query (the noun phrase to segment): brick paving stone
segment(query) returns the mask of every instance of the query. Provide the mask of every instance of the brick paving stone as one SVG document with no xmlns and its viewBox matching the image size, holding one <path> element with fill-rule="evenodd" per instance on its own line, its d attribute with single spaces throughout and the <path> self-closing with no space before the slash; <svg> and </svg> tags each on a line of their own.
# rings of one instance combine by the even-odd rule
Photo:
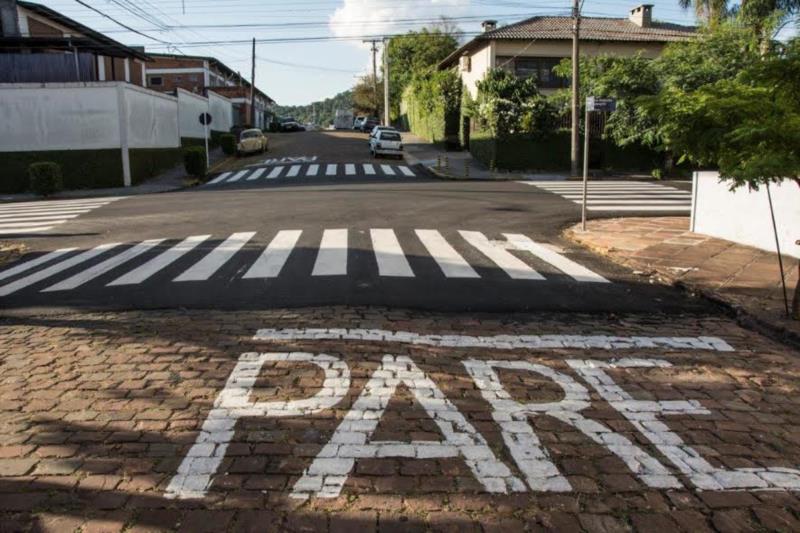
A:
<svg viewBox="0 0 800 533">
<path fill-rule="evenodd" d="M 667 402 L 697 400 L 709 414 L 666 414 L 656 417 L 714 465 L 726 468 L 797 467 L 800 463 L 800 368 L 797 352 L 742 329 L 729 319 L 707 316 L 605 316 L 572 314 L 458 315 L 363 308 L 335 308 L 287 311 L 86 313 L 53 316 L 42 322 L 0 319 L 0 523 L 21 530 L 65 529 L 150 531 L 180 529 L 185 531 L 328 530 L 535 531 L 678 531 L 797 530 L 800 526 L 799 491 L 698 491 L 623 415 L 565 362 L 569 359 L 659 358 L 672 362 L 672 367 L 615 369 L 608 375 L 635 399 Z M 532 491 L 489 495 L 464 458 L 357 457 L 338 497 L 297 500 L 289 495 L 350 411 L 386 353 L 411 358 L 483 439 L 491 452 L 521 480 L 525 477 L 509 452 L 489 404 L 462 362 L 468 359 L 521 361 L 541 365 L 568 376 L 589 392 L 589 406 L 580 413 L 634 442 L 666 467 L 686 488 L 663 490 L 647 486 L 624 461 L 568 423 L 546 414 L 531 414 L 514 427 L 529 426 L 573 489 L 566 492 Z M 238 421 L 204 499 L 165 499 L 167 489 L 243 352 L 325 352 L 344 360 L 353 380 L 340 404 L 313 415 L 277 417 L 246 416 Z M 453 348 L 368 340 L 252 340 L 258 328 L 366 328 L 443 335 L 607 335 L 625 337 L 720 337 L 735 349 L 731 352 L 690 349 L 680 345 L 644 348 Z M 370 442 L 395 439 L 397 450 L 443 441 L 443 432 L 406 386 L 391 399 Z M 323 371 L 313 365 L 264 364 L 252 397 L 264 402 L 309 398 L 322 391 Z M 503 371 L 498 376 L 515 401 L 537 403 L 561 401 L 565 392 L 551 380 L 528 371 Z M 496 465 L 481 467 L 502 477 Z M 217 448 L 211 442 L 204 460 Z"/>
</svg>

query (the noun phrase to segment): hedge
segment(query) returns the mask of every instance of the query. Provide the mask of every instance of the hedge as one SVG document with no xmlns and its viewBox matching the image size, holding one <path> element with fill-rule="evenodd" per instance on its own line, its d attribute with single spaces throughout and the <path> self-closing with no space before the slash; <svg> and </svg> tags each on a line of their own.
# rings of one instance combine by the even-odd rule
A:
<svg viewBox="0 0 800 533">
<path fill-rule="evenodd" d="M 149 178 L 154 177 L 169 169 L 173 168 L 182 162 L 182 148 L 140 148 L 138 149 L 130 149 L 129 153 L 131 173 L 131 179 L 133 186 L 141 183 Z"/>
<path fill-rule="evenodd" d="M 29 189 L 28 168 L 32 163 L 50 161 L 57 163 L 62 169 L 64 189 L 85 189 L 123 186 L 121 151 L 117 149 L 101 149 L 97 150 L 61 150 L 30 152 L 0 152 L 0 193 L 20 193 Z"/>
<path fill-rule="evenodd" d="M 401 105 L 401 121 L 416 135 L 434 143 L 442 143 L 450 139 L 457 140 L 459 129 L 461 92 L 460 91 L 460 80 L 452 71 L 443 71 L 430 73 L 418 74 L 404 90 Z"/>
<path fill-rule="evenodd" d="M 469 148 L 472 155 L 489 167 L 504 170 L 561 171 L 570 169 L 570 131 L 559 131 L 547 137 L 540 139 L 520 135 L 500 140 L 492 138 L 488 132 L 479 131 L 470 133 Z M 650 172 L 656 168 L 662 168 L 664 163 L 663 154 L 641 146 L 619 147 L 609 140 L 592 139 L 590 143 L 590 168 L 606 171 L 631 171 Z"/>
</svg>

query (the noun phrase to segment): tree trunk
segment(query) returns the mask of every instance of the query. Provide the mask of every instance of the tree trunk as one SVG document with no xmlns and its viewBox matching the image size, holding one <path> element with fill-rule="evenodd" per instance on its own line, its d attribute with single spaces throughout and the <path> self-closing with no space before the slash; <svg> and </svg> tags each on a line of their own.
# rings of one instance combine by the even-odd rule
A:
<svg viewBox="0 0 800 533">
<path fill-rule="evenodd" d="M 800 262 L 798 265 L 798 277 L 795 288 L 792 305 L 792 311 L 791 316 L 796 320 L 800 320 Z M 800 178 L 795 178 L 794 180 L 796 184 L 800 187 Z M 800 240 L 797 240 L 795 244 L 800 245 Z"/>
</svg>

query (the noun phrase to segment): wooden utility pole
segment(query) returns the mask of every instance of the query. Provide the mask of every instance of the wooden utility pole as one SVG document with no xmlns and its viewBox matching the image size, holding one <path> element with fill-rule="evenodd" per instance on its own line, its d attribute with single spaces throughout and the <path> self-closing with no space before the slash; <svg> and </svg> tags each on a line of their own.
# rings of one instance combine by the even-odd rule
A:
<svg viewBox="0 0 800 533">
<path fill-rule="evenodd" d="M 573 18 L 572 68 L 571 121 L 571 176 L 578 176 L 579 160 L 579 127 L 580 123 L 579 104 L 580 77 L 579 70 L 579 43 L 580 21 L 580 13 L 579 0 L 573 0 L 572 14 Z"/>
<path fill-rule="evenodd" d="M 361 42 L 367 43 L 371 43 L 372 60 L 373 72 L 373 89 L 374 97 L 373 95 L 375 105 L 374 110 L 374 114 L 377 118 L 379 114 L 379 106 L 378 85 L 377 72 L 376 55 L 378 51 L 377 43 L 380 41 L 377 39 L 371 39 L 369 40 L 364 40 Z"/>
<path fill-rule="evenodd" d="M 384 38 L 383 61 L 384 91 L 384 125 L 390 126 L 389 90 L 389 66 L 388 53 L 389 39 Z"/>
<path fill-rule="evenodd" d="M 251 127 L 256 127 L 256 119 L 255 96 L 255 51 L 256 41 L 253 37 L 252 44 L 251 85 L 250 94 L 250 101 L 251 111 L 250 115 Z"/>
</svg>

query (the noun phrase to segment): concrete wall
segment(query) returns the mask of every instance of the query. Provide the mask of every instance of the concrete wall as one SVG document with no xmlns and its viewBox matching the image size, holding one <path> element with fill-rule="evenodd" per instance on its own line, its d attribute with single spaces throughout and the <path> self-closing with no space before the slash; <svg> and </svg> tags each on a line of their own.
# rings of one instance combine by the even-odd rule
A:
<svg viewBox="0 0 800 533">
<path fill-rule="evenodd" d="M 210 112 L 212 116 L 212 122 L 211 127 L 212 131 L 229 132 L 234 123 L 233 112 L 233 105 L 230 99 L 209 90 L 208 93 Z"/>
<path fill-rule="evenodd" d="M 128 129 L 128 147 L 133 148 L 175 148 L 180 146 L 180 136 L 178 124 L 178 99 L 158 92 L 125 84 L 123 88 L 127 118 L 125 122 Z"/>
<path fill-rule="evenodd" d="M 759 191 L 751 191 L 744 187 L 732 192 L 728 190 L 730 182 L 720 182 L 718 172 L 696 172 L 694 176 L 692 216 L 691 226 L 692 231 L 774 252 L 776 251 L 775 240 L 770 213 L 766 187 L 762 186 Z M 770 188 L 775 214 L 778 235 L 782 253 L 800 259 L 800 246 L 794 244 L 800 237 L 800 187 L 793 181 L 787 180 L 779 184 L 771 184 Z"/>
<path fill-rule="evenodd" d="M 204 127 L 199 121 L 199 116 L 203 113 L 209 112 L 209 103 L 207 98 L 182 89 L 177 89 L 178 101 L 178 106 L 179 128 L 181 138 L 203 138 L 205 133 Z M 212 115 L 212 126 L 214 121 Z"/>
</svg>

